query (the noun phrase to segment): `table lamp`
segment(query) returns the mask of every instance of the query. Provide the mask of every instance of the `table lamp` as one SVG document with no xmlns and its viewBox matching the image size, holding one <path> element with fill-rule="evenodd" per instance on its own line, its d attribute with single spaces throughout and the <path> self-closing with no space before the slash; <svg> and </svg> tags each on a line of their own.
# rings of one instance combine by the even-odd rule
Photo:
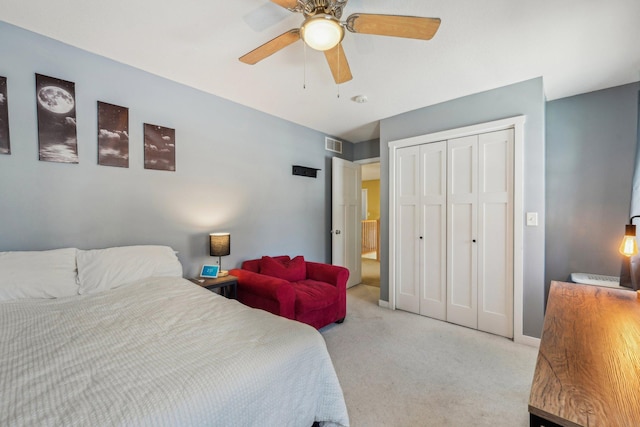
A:
<svg viewBox="0 0 640 427">
<path fill-rule="evenodd" d="M 219 258 L 218 264 L 220 268 L 218 275 L 218 277 L 223 277 L 228 275 L 228 271 L 223 271 L 221 264 L 221 257 L 226 256 L 230 254 L 230 233 L 210 233 L 210 256 L 218 256 Z"/>
</svg>

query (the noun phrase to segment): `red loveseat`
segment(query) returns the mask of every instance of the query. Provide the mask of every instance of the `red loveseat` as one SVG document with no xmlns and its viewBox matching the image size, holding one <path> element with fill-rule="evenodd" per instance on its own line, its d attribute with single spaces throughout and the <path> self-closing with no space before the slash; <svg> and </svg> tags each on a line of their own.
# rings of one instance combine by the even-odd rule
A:
<svg viewBox="0 0 640 427">
<path fill-rule="evenodd" d="M 254 308 L 262 309 L 281 316 L 308 324 L 319 329 L 331 323 L 342 323 L 346 315 L 346 283 L 349 276 L 349 270 L 343 267 L 320 263 L 305 261 L 303 257 L 299 256 L 292 259 L 288 256 L 266 257 L 259 259 L 244 261 L 241 268 L 231 270 L 230 274 L 238 277 L 237 292 L 237 299 L 244 304 Z"/>
</svg>

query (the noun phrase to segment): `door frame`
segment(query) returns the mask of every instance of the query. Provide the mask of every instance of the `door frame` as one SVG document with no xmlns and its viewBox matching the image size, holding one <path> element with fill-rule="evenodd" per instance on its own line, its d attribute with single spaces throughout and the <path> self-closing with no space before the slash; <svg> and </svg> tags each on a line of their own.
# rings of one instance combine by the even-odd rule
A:
<svg viewBox="0 0 640 427">
<path fill-rule="evenodd" d="M 376 163 L 380 164 L 381 160 L 380 161 L 380 157 L 374 157 L 372 158 L 362 159 L 353 161 L 353 163 L 360 164 L 358 165 L 363 165 L 367 164 Z"/>
<path fill-rule="evenodd" d="M 398 149 L 406 147 L 506 129 L 514 129 L 514 166 L 513 235 L 513 254 L 514 258 L 513 281 L 514 285 L 513 296 L 513 330 L 515 342 L 529 344 L 530 340 L 523 333 L 523 319 L 524 267 L 523 258 L 524 236 L 524 160 L 523 156 L 525 116 L 522 115 L 489 122 L 391 141 L 388 142 L 389 152 L 389 298 L 389 308 L 395 310 L 396 306 L 396 263 L 395 259 L 396 249 L 396 215 L 395 211 L 396 199 L 396 158 Z"/>
<path fill-rule="evenodd" d="M 368 219 L 368 189 L 365 189 L 361 188 L 361 220 L 365 220 Z"/>
</svg>

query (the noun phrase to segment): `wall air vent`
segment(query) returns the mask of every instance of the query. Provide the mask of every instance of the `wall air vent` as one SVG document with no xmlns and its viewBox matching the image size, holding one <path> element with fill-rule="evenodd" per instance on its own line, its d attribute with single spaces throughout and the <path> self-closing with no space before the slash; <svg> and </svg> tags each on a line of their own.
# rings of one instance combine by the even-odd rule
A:
<svg viewBox="0 0 640 427">
<path fill-rule="evenodd" d="M 333 152 L 342 154 L 342 141 L 328 137 L 325 137 L 325 150 Z"/>
</svg>

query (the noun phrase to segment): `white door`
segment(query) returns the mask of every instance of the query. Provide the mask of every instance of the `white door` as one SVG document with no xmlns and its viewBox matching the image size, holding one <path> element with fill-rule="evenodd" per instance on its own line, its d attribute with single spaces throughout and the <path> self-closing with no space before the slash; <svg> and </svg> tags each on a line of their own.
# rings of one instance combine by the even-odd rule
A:
<svg viewBox="0 0 640 427">
<path fill-rule="evenodd" d="M 420 215 L 419 211 L 420 197 L 420 146 L 399 149 L 396 160 L 396 231 L 397 241 L 395 257 L 396 295 L 396 308 L 415 313 L 420 313 L 420 266 L 421 262 L 420 251 Z"/>
<path fill-rule="evenodd" d="M 514 264 L 513 203 L 514 131 L 506 130 L 413 146 L 398 149 L 395 157 L 395 251 L 394 266 L 395 302 L 397 308 L 511 338 L 513 334 L 513 270 Z"/>
<path fill-rule="evenodd" d="M 446 141 L 399 149 L 396 158 L 397 235 L 399 240 L 396 246 L 396 306 L 400 309 L 446 321 L 446 151 Z"/>
<path fill-rule="evenodd" d="M 448 221 L 447 229 L 448 241 L 447 264 L 447 321 L 454 323 L 511 338 L 513 334 L 513 149 L 514 143 L 513 129 L 448 140 L 448 203 L 447 207 Z"/>
<path fill-rule="evenodd" d="M 478 148 L 479 189 L 478 196 L 478 329 L 507 337 L 513 337 L 513 262 L 514 258 L 513 249 L 513 163 L 514 132 L 510 129 L 478 135 Z"/>
<path fill-rule="evenodd" d="M 332 264 L 346 267 L 350 273 L 347 287 L 361 283 L 361 169 L 360 165 L 333 156 L 332 164 Z"/>
<path fill-rule="evenodd" d="M 448 205 L 447 210 L 447 239 L 448 243 L 447 256 L 447 321 L 472 328 L 477 328 L 477 209 L 477 135 L 448 140 L 447 170 Z"/>
<path fill-rule="evenodd" d="M 422 257 L 420 314 L 446 321 L 446 286 L 447 282 L 446 271 L 446 261 L 447 235 L 446 228 L 447 220 L 446 216 L 447 208 L 447 145 L 446 140 L 421 146 L 420 152 L 421 160 L 420 182 L 422 183 L 421 190 L 421 241 Z"/>
</svg>

